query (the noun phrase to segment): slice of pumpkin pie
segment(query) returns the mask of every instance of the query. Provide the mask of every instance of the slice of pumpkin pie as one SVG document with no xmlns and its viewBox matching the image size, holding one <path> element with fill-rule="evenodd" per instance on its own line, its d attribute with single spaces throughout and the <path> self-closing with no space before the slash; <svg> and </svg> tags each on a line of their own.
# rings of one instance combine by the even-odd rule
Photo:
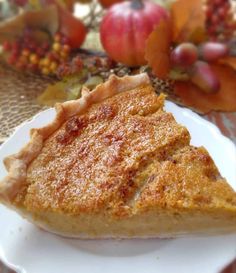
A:
<svg viewBox="0 0 236 273">
<path fill-rule="evenodd" d="M 31 141 L 17 153 L 6 158 L 4 162 L 9 175 L 0 182 L 0 202 L 17 211 L 24 217 L 42 228 L 61 235 L 81 238 L 172 237 L 190 234 L 219 234 L 236 232 L 236 194 L 219 172 L 208 152 L 203 147 L 197 148 L 190 145 L 190 136 L 187 129 L 176 122 L 172 114 L 163 110 L 164 97 L 156 95 L 146 74 L 118 78 L 113 76 L 105 83 L 97 86 L 93 91 L 83 90 L 81 99 L 56 105 L 57 115 L 53 122 L 42 128 L 31 130 Z"/>
</svg>

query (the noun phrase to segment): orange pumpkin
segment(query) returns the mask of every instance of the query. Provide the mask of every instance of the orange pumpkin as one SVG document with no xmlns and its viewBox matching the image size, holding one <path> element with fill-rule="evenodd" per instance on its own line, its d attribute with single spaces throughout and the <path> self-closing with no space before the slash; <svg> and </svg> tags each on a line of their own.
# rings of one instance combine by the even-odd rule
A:
<svg viewBox="0 0 236 273">
<path fill-rule="evenodd" d="M 116 4 L 109 8 L 101 23 L 100 30 L 100 36 L 103 47 L 111 58 L 116 61 L 129 66 L 138 66 L 146 64 L 144 56 L 145 54 L 145 44 L 148 37 L 153 30 L 155 26 L 159 24 L 161 20 L 164 20 L 168 18 L 168 13 L 162 6 L 150 1 L 132 0 L 134 1 L 127 1 Z"/>
</svg>

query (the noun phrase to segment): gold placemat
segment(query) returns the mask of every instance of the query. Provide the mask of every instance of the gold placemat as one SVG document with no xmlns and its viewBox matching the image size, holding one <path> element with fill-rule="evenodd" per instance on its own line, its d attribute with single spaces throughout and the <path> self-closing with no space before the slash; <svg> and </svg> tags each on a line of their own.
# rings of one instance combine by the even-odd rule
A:
<svg viewBox="0 0 236 273">
<path fill-rule="evenodd" d="M 36 101 L 37 96 L 44 90 L 48 83 L 53 80 L 33 75 L 19 73 L 9 68 L 3 64 L 0 64 L 0 143 L 4 141 L 14 130 L 14 128 L 40 111 L 47 107 L 40 106 Z"/>
</svg>

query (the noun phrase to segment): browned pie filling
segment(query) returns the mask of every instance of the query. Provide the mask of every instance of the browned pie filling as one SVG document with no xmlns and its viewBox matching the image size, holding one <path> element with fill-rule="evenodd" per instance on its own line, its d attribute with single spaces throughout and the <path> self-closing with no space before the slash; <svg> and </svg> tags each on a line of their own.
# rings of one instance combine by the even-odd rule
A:
<svg viewBox="0 0 236 273">
<path fill-rule="evenodd" d="M 98 86 L 90 92 L 84 88 L 81 99 L 56 105 L 57 114 L 54 120 L 42 128 L 32 129 L 30 142 L 17 153 L 4 159 L 8 174 L 0 183 L 0 202 L 14 210 L 30 221 L 49 231 L 65 236 L 83 238 L 122 238 L 173 237 L 194 234 L 220 234 L 236 232 L 236 193 L 221 175 L 207 151 L 202 147 L 197 148 L 190 145 L 190 135 L 185 127 L 177 123 L 172 115 L 163 111 L 164 96 L 157 96 L 150 84 L 147 74 L 119 78 L 113 76 L 106 82 Z"/>
<path fill-rule="evenodd" d="M 233 195 L 230 186 L 220 189 L 225 183 L 207 152 L 202 148 L 189 147 L 190 137 L 186 128 L 176 123 L 172 115 L 163 111 L 163 98 L 156 95 L 150 85 L 118 94 L 98 104 L 92 105 L 84 114 L 72 117 L 62 125 L 63 126 L 47 139 L 40 154 L 30 165 L 27 172 L 27 187 L 16 197 L 15 202 L 24 205 L 29 211 L 36 211 L 51 210 L 76 215 L 82 212 L 96 213 L 102 210 L 116 217 L 125 217 L 137 211 L 144 211 L 155 206 L 162 208 L 168 208 L 208 206 L 217 202 L 211 197 L 214 191 L 227 198 L 229 207 L 236 203 L 235 195 Z"/>
</svg>

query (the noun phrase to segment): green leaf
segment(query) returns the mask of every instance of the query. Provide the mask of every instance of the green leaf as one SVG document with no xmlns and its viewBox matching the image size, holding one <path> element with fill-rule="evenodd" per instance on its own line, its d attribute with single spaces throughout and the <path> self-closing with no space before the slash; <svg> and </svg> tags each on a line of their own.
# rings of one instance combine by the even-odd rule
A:
<svg viewBox="0 0 236 273">
<path fill-rule="evenodd" d="M 68 95 L 66 91 L 66 83 L 65 83 L 61 81 L 54 84 L 48 85 L 48 86 L 42 94 L 37 98 L 37 102 L 40 104 L 48 106 L 53 106 L 58 102 L 63 102 L 67 100 L 67 97 Z"/>
<path fill-rule="evenodd" d="M 93 77 L 89 77 L 88 79 L 84 84 L 87 88 L 91 90 L 97 86 L 97 85 L 102 83 L 103 81 L 102 77 L 98 76 L 91 76 Z"/>
</svg>

